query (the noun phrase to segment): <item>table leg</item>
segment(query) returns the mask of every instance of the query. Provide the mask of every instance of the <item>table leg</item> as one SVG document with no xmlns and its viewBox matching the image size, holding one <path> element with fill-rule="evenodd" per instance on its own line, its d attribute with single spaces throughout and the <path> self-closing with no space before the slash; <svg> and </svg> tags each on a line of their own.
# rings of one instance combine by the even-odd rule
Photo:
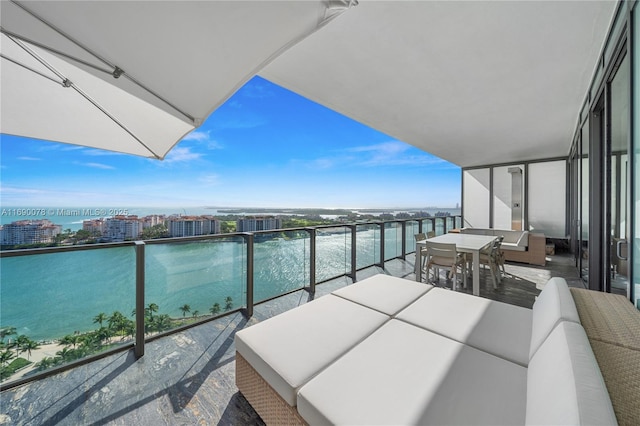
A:
<svg viewBox="0 0 640 426">
<path fill-rule="evenodd" d="M 415 261 L 414 269 L 417 283 L 418 282 L 422 282 L 422 270 L 421 265 L 422 261 L 421 256 L 422 258 L 421 251 L 422 251 L 420 247 L 416 246 L 416 250 Z"/>
</svg>

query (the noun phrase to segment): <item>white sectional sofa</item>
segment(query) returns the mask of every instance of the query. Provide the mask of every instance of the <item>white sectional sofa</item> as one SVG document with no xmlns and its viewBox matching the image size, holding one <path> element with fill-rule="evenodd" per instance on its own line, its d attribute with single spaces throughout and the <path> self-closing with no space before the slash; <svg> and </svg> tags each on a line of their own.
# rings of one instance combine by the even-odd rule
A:
<svg viewBox="0 0 640 426">
<path fill-rule="evenodd" d="M 546 262 L 546 239 L 544 234 L 525 231 L 506 230 L 489 228 L 462 228 L 459 232 L 480 235 L 500 236 L 504 237 L 501 247 L 505 260 L 532 264 L 541 266 L 545 266 Z"/>
<path fill-rule="evenodd" d="M 565 281 L 559 278 L 550 279 L 531 310 L 385 275 L 377 275 L 236 333 L 236 382 L 240 391 L 267 424 L 357 424 L 361 425 L 458 424 L 616 424 L 616 417 L 602 376 Z"/>
</svg>

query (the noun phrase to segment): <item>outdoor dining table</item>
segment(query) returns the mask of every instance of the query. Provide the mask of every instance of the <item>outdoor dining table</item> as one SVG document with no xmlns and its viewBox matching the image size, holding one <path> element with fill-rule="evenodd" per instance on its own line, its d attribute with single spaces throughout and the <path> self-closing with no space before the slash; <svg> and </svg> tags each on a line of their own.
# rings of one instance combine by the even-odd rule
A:
<svg viewBox="0 0 640 426">
<path fill-rule="evenodd" d="M 473 275 L 472 284 L 473 294 L 479 296 L 480 280 L 479 274 L 480 258 L 480 251 L 490 246 L 497 237 L 491 236 L 457 233 L 448 233 L 436 237 L 430 238 L 429 241 L 443 243 L 456 244 L 456 250 L 460 253 L 470 253 L 472 256 L 472 267 Z M 426 240 L 416 241 L 416 270 L 415 268 L 416 281 L 422 282 L 422 270 L 419 266 L 422 262 L 422 256 L 421 252 Z M 466 276 L 462 279 L 466 280 Z"/>
</svg>

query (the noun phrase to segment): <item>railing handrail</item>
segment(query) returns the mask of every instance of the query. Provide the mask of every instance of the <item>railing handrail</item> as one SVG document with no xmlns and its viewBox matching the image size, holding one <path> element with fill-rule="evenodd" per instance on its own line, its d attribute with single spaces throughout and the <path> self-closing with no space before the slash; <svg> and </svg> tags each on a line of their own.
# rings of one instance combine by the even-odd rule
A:
<svg viewBox="0 0 640 426">
<path fill-rule="evenodd" d="M 5 250 L 0 250 L 0 258 L 5 257 L 14 257 L 30 255 L 57 253 L 73 251 L 90 250 L 121 247 L 135 247 L 136 243 L 140 241 L 147 245 L 188 242 L 193 242 L 237 237 L 241 238 L 248 233 L 256 235 L 283 232 L 306 231 L 310 229 L 325 229 L 347 227 L 353 226 L 378 225 L 389 223 L 395 223 L 430 220 L 445 219 L 445 225 L 448 217 L 455 218 L 461 215 L 451 215 L 449 216 L 437 216 L 414 218 L 408 218 L 374 221 L 341 223 L 288 228 L 284 228 L 245 232 L 238 232 L 219 234 L 209 234 L 196 236 L 178 237 L 169 237 L 153 239 L 138 239 L 119 242 L 108 242 L 32 248 Z"/>
</svg>

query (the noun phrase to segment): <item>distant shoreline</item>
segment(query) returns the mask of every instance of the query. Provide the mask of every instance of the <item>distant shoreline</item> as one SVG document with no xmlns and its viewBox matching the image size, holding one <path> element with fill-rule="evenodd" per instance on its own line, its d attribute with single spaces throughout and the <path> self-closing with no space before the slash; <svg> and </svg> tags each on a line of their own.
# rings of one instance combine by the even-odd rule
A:
<svg viewBox="0 0 640 426">
<path fill-rule="evenodd" d="M 22 220 L 30 220 L 47 219 L 67 229 L 74 231 L 82 229 L 82 221 L 100 218 L 96 214 L 80 215 L 76 214 L 77 210 L 94 212 L 113 211 L 121 211 L 127 214 L 140 216 L 159 215 L 170 215 L 177 214 L 186 216 L 209 215 L 263 215 L 267 214 L 282 215 L 299 215 L 346 216 L 353 214 L 389 214 L 425 212 L 433 214 L 439 211 L 449 212 L 453 215 L 460 214 L 461 209 L 448 207 L 380 208 L 347 209 L 337 208 L 271 208 L 253 207 L 249 208 L 233 207 L 220 207 L 206 206 L 177 208 L 179 207 L 126 207 L 118 206 L 96 207 L 51 207 L 3 206 L 0 218 L 0 226 Z M 26 214 L 35 211 L 35 215 Z M 13 212 L 21 214 L 9 214 Z"/>
</svg>

